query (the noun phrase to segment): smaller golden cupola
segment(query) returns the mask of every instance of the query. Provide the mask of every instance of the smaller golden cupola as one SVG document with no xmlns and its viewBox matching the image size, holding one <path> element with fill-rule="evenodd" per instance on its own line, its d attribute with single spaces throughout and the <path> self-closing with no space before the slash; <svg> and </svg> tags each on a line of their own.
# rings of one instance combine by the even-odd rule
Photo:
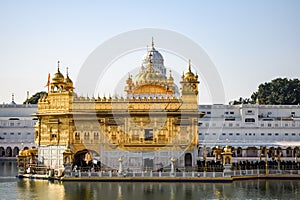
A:
<svg viewBox="0 0 300 200">
<path fill-rule="evenodd" d="M 198 82 L 198 77 L 197 73 L 196 76 L 191 70 L 191 62 L 189 59 L 188 70 L 186 73 L 183 73 L 181 82 L 181 89 L 183 93 L 188 94 L 194 94 L 198 95 L 198 88 L 199 80 Z"/>
<path fill-rule="evenodd" d="M 198 77 L 198 75 L 194 75 L 194 74 L 191 70 L 191 62 L 189 59 L 188 71 L 185 73 L 184 78 L 185 80 L 190 81 L 197 81 Z"/>
<path fill-rule="evenodd" d="M 57 70 L 57 72 L 53 75 L 52 82 L 55 83 L 60 83 L 64 82 L 64 76 L 61 74 L 60 69 L 60 61 L 58 61 Z"/>
<path fill-rule="evenodd" d="M 128 75 L 128 79 L 126 81 L 126 85 L 124 91 L 128 93 L 130 93 L 130 92 L 134 86 L 133 79 L 132 81 L 132 76 L 129 72 Z"/>
<path fill-rule="evenodd" d="M 170 74 L 167 80 L 169 84 L 173 84 L 174 82 L 174 78 L 172 76 L 172 72 L 170 69 L 169 73 L 170 71 Z"/>
<path fill-rule="evenodd" d="M 64 81 L 66 90 L 70 90 L 73 91 L 73 89 L 74 89 L 72 80 L 69 78 L 68 70 L 68 66 L 66 69 L 66 77 Z"/>
</svg>

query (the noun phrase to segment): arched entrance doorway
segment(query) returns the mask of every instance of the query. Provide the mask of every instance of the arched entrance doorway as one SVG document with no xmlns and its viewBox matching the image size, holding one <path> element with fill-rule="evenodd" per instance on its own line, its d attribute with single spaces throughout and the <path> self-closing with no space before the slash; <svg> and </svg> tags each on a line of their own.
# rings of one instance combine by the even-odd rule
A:
<svg viewBox="0 0 300 200">
<path fill-rule="evenodd" d="M 81 171 L 85 171 L 94 170 L 96 171 L 100 170 L 101 163 L 99 162 L 101 161 L 93 160 L 93 155 L 99 155 L 95 152 L 87 149 L 83 149 L 85 150 L 78 151 L 74 156 L 72 167 L 73 169 L 76 165 L 77 170 L 80 169 Z"/>
<path fill-rule="evenodd" d="M 242 157 L 242 147 L 238 147 L 236 151 L 236 156 L 238 157 Z"/>
<path fill-rule="evenodd" d="M 6 150 L 6 157 L 12 157 L 12 148 L 11 147 L 7 147 Z"/>
<path fill-rule="evenodd" d="M 148 171 L 149 169 L 151 171 L 152 170 L 154 166 L 154 162 L 153 159 L 149 158 L 144 158 L 143 160 L 144 164 L 143 162 L 144 168 L 144 170 Z"/>
<path fill-rule="evenodd" d="M 233 147 L 231 147 L 232 157 L 236 157 L 237 156 L 236 153 L 236 149 Z"/>
<path fill-rule="evenodd" d="M 257 157 L 258 153 L 258 151 L 256 147 L 248 147 L 246 150 L 246 156 L 249 157 Z"/>
<path fill-rule="evenodd" d="M 293 152 L 291 147 L 288 147 L 286 150 L 286 157 L 292 157 Z"/>
<path fill-rule="evenodd" d="M 5 151 L 4 147 L 0 147 L 0 157 L 4 157 L 5 155 Z"/>
<path fill-rule="evenodd" d="M 184 166 L 187 168 L 192 167 L 192 157 L 191 153 L 186 153 L 184 159 L 184 163 L 185 161 Z"/>
<path fill-rule="evenodd" d="M 19 151 L 19 148 L 18 147 L 14 147 L 13 151 L 13 155 L 14 157 L 18 155 Z"/>
</svg>

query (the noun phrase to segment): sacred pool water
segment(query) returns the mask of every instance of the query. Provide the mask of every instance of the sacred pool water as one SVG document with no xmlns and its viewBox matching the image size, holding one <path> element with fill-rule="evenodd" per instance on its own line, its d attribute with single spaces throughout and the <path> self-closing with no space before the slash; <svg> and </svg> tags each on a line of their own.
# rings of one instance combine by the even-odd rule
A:
<svg viewBox="0 0 300 200">
<path fill-rule="evenodd" d="M 39 180 L 19 179 L 15 178 L 17 171 L 16 162 L 12 161 L 0 161 L 0 199 L 52 199 L 56 200 L 65 199 L 103 199 L 107 200 L 112 199 L 120 199 L 124 200 L 139 199 L 181 199 L 268 199 L 300 199 L 300 180 L 262 180 L 240 181 L 236 181 L 232 183 L 112 183 L 90 182 L 50 182 L 46 180 Z"/>
</svg>

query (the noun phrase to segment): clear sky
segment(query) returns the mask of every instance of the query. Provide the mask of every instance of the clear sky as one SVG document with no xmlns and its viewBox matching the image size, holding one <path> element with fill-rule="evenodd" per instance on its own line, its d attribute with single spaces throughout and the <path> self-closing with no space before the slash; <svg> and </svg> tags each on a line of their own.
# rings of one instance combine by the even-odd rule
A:
<svg viewBox="0 0 300 200">
<path fill-rule="evenodd" d="M 259 84 L 279 77 L 300 78 L 300 1 L 287 0 L 217 1 L 166 1 L 53 1 L 1 1 L 0 2 L 0 64 L 1 68 L 0 79 L 0 102 L 11 102 L 11 93 L 15 93 L 15 102 L 22 103 L 26 98 L 26 90 L 31 94 L 43 90 L 47 80 L 47 73 L 55 73 L 57 60 L 61 61 L 62 71 L 65 72 L 65 67 L 69 65 L 71 78 L 75 81 L 80 68 L 89 54 L 103 42 L 120 33 L 136 29 L 147 28 L 156 28 L 172 30 L 181 33 L 199 44 L 207 53 L 215 64 L 222 79 L 225 90 L 226 102 L 241 97 L 249 97 Z M 201 103 L 210 103 L 208 98 L 204 96 L 200 98 Z M 136 58 L 138 64 L 141 60 L 140 56 Z M 150 39 L 144 43 L 150 44 Z M 166 64 L 168 68 L 168 62 L 165 58 Z"/>
</svg>

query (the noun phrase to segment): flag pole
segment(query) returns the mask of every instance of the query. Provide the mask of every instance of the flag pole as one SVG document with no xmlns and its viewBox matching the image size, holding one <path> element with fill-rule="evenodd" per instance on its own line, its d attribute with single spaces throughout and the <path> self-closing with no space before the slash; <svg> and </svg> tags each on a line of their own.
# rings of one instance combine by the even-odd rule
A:
<svg viewBox="0 0 300 200">
<path fill-rule="evenodd" d="M 48 77 L 47 84 L 46 85 L 48 89 L 48 93 L 49 93 L 50 79 L 50 73 L 48 73 Z"/>
</svg>

